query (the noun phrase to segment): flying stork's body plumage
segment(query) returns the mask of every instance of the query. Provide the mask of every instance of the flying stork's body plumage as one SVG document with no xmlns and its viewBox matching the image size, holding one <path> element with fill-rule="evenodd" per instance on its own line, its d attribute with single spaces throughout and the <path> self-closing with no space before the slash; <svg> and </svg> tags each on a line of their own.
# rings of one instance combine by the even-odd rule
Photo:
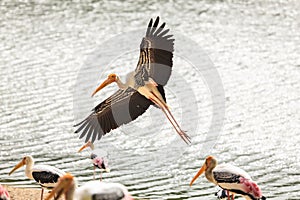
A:
<svg viewBox="0 0 300 200">
<path fill-rule="evenodd" d="M 121 200 L 134 200 L 131 196 L 124 185 L 117 183 L 108 183 L 96 181 L 90 181 L 86 183 L 82 186 L 76 189 L 75 180 L 71 174 L 67 174 L 60 178 L 59 182 L 46 199 L 46 200 L 50 200 L 56 193 L 57 195 L 57 199 L 64 194 L 65 196 L 65 200 Z"/>
<path fill-rule="evenodd" d="M 42 188 L 41 196 L 41 200 L 43 198 L 43 194 L 44 188 L 54 188 L 59 178 L 65 174 L 65 172 L 55 167 L 47 165 L 34 165 L 34 161 L 32 157 L 33 156 L 26 156 L 9 172 L 9 176 L 10 175 L 19 168 L 25 165 L 26 165 L 25 171 L 25 175 L 30 179 L 34 179 Z"/>
<path fill-rule="evenodd" d="M 217 165 L 216 159 L 212 156 L 208 156 L 205 162 L 201 168 L 198 172 L 194 177 L 190 183 L 190 187 L 196 179 L 204 172 L 207 180 L 217 185 L 228 192 L 227 196 L 228 200 L 230 200 L 230 198 L 234 199 L 234 194 L 238 194 L 243 195 L 245 199 L 250 200 L 263 200 L 267 199 L 263 196 L 261 191 L 257 184 L 251 179 L 250 175 L 243 170 L 237 167 L 230 164 L 225 164 Z"/>
<path fill-rule="evenodd" d="M 164 29 L 165 23 L 163 23 L 159 28 L 159 17 L 157 17 L 154 23 L 151 18 L 147 30 L 146 35 L 142 40 L 140 47 L 140 57 L 135 71 L 130 73 L 126 83 L 122 83 L 119 77 L 114 74 L 110 74 L 106 80 L 94 91 L 93 95 L 110 83 L 116 82 L 119 87 L 119 90 L 95 107 L 90 115 L 80 123 L 74 126 L 79 126 L 75 132 L 77 133 L 81 132 L 80 138 L 86 137 L 86 142 L 91 139 L 92 143 L 93 142 L 112 130 L 117 128 L 134 120 L 148 109 L 150 105 L 155 105 L 162 109 L 162 110 L 177 132 L 186 143 L 190 143 L 190 138 L 180 127 L 170 112 L 166 102 L 164 87 L 167 83 L 171 74 L 173 63 L 172 61 L 174 48 L 174 39 L 172 39 L 172 35 L 167 34 L 170 29 Z"/>
</svg>

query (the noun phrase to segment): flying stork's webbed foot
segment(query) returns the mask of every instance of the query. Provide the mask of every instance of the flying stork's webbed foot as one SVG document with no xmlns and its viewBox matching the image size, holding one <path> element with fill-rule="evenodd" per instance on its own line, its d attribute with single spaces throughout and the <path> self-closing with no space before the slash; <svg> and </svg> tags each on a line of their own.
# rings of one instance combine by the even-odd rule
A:
<svg viewBox="0 0 300 200">
<path fill-rule="evenodd" d="M 191 140 L 190 136 L 185 133 L 185 132 L 181 130 L 179 133 L 178 131 L 178 133 L 182 139 L 183 139 L 186 144 L 190 145 L 191 144 Z"/>
<path fill-rule="evenodd" d="M 151 84 L 144 84 L 146 85 L 138 88 L 138 92 L 144 96 L 149 99 L 154 103 L 160 108 L 161 108 L 164 113 L 176 131 L 184 141 L 187 145 L 191 144 L 191 140 L 189 136 L 183 131 L 181 129 L 179 125 L 173 116 L 169 109 L 169 108 L 164 100 L 158 90 L 153 83 L 149 83 Z"/>
<path fill-rule="evenodd" d="M 184 142 L 188 145 L 192 144 L 191 139 L 191 137 L 184 131 L 179 128 L 180 129 L 176 129 L 176 131 Z"/>
<path fill-rule="evenodd" d="M 167 106 L 161 105 L 158 103 L 157 102 L 155 99 L 151 98 L 149 99 L 154 102 L 154 103 L 160 107 L 166 116 L 167 118 L 175 129 L 177 133 L 178 133 L 185 143 L 189 145 L 191 144 L 191 140 L 190 136 L 188 136 L 183 130 L 182 131 L 180 127 L 171 113 Z"/>
</svg>

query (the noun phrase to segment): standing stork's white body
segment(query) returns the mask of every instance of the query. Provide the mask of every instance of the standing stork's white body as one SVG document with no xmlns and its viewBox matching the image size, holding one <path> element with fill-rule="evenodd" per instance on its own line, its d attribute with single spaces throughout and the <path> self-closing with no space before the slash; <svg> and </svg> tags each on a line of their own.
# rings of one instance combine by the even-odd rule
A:
<svg viewBox="0 0 300 200">
<path fill-rule="evenodd" d="M 65 200 L 92 200 L 97 199 L 118 200 L 133 200 L 133 199 L 124 185 L 117 183 L 108 183 L 96 181 L 91 181 L 86 183 L 82 186 L 76 189 L 75 180 L 71 174 L 67 174 L 60 178 L 59 182 L 46 199 L 46 200 L 50 200 L 55 194 L 58 194 L 57 199 L 63 194 L 65 195 Z"/>
<path fill-rule="evenodd" d="M 55 187 L 58 180 L 61 176 L 65 175 L 65 172 L 55 167 L 48 165 L 34 165 L 34 160 L 32 156 L 26 156 L 9 172 L 9 176 L 10 175 L 19 168 L 25 165 L 26 165 L 25 171 L 25 175 L 30 179 L 34 179 L 42 188 L 41 197 L 43 200 L 43 196 L 44 188 L 53 188 Z"/>
<path fill-rule="evenodd" d="M 261 191 L 257 184 L 253 181 L 248 173 L 241 169 L 237 167 L 230 164 L 225 164 L 217 165 L 216 159 L 212 156 L 208 156 L 205 162 L 201 168 L 198 172 L 194 177 L 190 183 L 190 187 L 196 179 L 204 172 L 207 180 L 217 185 L 223 189 L 227 190 L 228 194 L 227 195 L 229 200 L 230 198 L 234 199 L 234 194 L 239 194 L 243 195 L 245 199 L 250 200 L 263 200 L 267 199 L 263 196 Z M 229 192 L 233 194 L 231 196 Z"/>
</svg>

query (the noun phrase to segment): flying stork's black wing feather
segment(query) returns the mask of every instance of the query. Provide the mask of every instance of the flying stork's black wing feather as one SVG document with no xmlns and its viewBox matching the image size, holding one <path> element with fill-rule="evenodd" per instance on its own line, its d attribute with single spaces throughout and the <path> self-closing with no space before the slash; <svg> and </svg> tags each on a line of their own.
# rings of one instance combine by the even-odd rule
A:
<svg viewBox="0 0 300 200">
<path fill-rule="evenodd" d="M 138 92 L 132 88 L 128 87 L 125 91 L 120 89 L 108 98 L 99 104 L 93 109 L 91 114 L 85 119 L 81 122 L 74 126 L 79 126 L 75 133 L 81 132 L 80 138 L 85 137 L 86 142 L 90 140 L 93 142 L 97 139 L 99 140 L 104 135 L 114 129 L 115 129 L 124 124 L 126 124 L 134 120 L 139 116 L 143 114 L 153 103 Z"/>
<path fill-rule="evenodd" d="M 123 124 L 129 123 L 145 112 L 148 108 L 153 103 L 135 90 L 129 87 L 126 91 L 119 90 L 111 96 L 94 108 L 91 114 L 84 120 L 75 126 L 79 128 L 74 132 L 78 133 L 81 132 L 80 138 L 85 137 L 86 141 L 90 140 L 91 137 L 92 142 L 97 138 L 98 140 L 107 133 Z M 172 62 L 174 47 L 174 39 L 172 39 L 172 35 L 168 34 L 169 29 L 164 29 L 166 23 L 162 23 L 159 27 L 159 17 L 157 17 L 154 22 L 150 20 L 145 36 L 140 45 L 140 57 L 135 72 L 135 78 L 137 83 L 143 83 L 151 78 L 159 85 L 157 87 L 165 101 L 165 93 L 163 87 L 168 81 L 171 74 L 173 62 Z"/>
<path fill-rule="evenodd" d="M 165 22 L 159 26 L 159 17 L 157 17 L 153 24 L 152 18 L 150 21 L 147 29 L 146 34 L 142 41 L 140 45 L 140 55 L 138 63 L 135 71 L 136 73 L 135 78 L 143 80 L 147 82 L 150 76 L 160 87 L 166 85 L 168 81 L 171 74 L 172 68 L 173 63 L 172 62 L 174 47 L 174 39 L 172 39 L 172 35 L 168 34 L 169 29 L 164 30 Z"/>
</svg>

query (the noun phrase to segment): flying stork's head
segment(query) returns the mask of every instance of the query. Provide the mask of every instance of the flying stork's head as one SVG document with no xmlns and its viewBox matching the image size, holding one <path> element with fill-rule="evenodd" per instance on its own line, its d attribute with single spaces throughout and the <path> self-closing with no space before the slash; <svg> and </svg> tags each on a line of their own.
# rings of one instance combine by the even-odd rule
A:
<svg viewBox="0 0 300 200">
<path fill-rule="evenodd" d="M 99 91 L 106 86 L 112 83 L 117 81 L 119 78 L 116 74 L 112 73 L 113 74 L 109 74 L 106 80 L 97 88 L 96 89 L 92 94 L 93 97 L 98 91 Z"/>
<path fill-rule="evenodd" d="M 205 161 L 205 162 L 202 166 L 198 172 L 194 177 L 190 183 L 190 186 L 192 186 L 193 182 L 204 172 L 207 170 L 212 170 L 217 164 L 217 163 L 216 159 L 212 156 L 208 156 Z"/>
<path fill-rule="evenodd" d="M 76 185 L 74 177 L 70 174 L 69 175 L 68 173 L 61 177 L 60 177 L 58 182 L 56 186 L 49 195 L 46 199 L 46 200 L 50 200 L 52 198 L 56 195 L 55 199 L 57 199 L 62 195 L 64 194 L 72 199 L 73 199 L 72 194 L 73 196 Z"/>
<path fill-rule="evenodd" d="M 14 171 L 15 171 L 25 165 L 33 165 L 33 160 L 32 156 L 24 156 L 20 162 L 16 165 L 15 166 L 9 173 L 10 176 Z"/>
</svg>

